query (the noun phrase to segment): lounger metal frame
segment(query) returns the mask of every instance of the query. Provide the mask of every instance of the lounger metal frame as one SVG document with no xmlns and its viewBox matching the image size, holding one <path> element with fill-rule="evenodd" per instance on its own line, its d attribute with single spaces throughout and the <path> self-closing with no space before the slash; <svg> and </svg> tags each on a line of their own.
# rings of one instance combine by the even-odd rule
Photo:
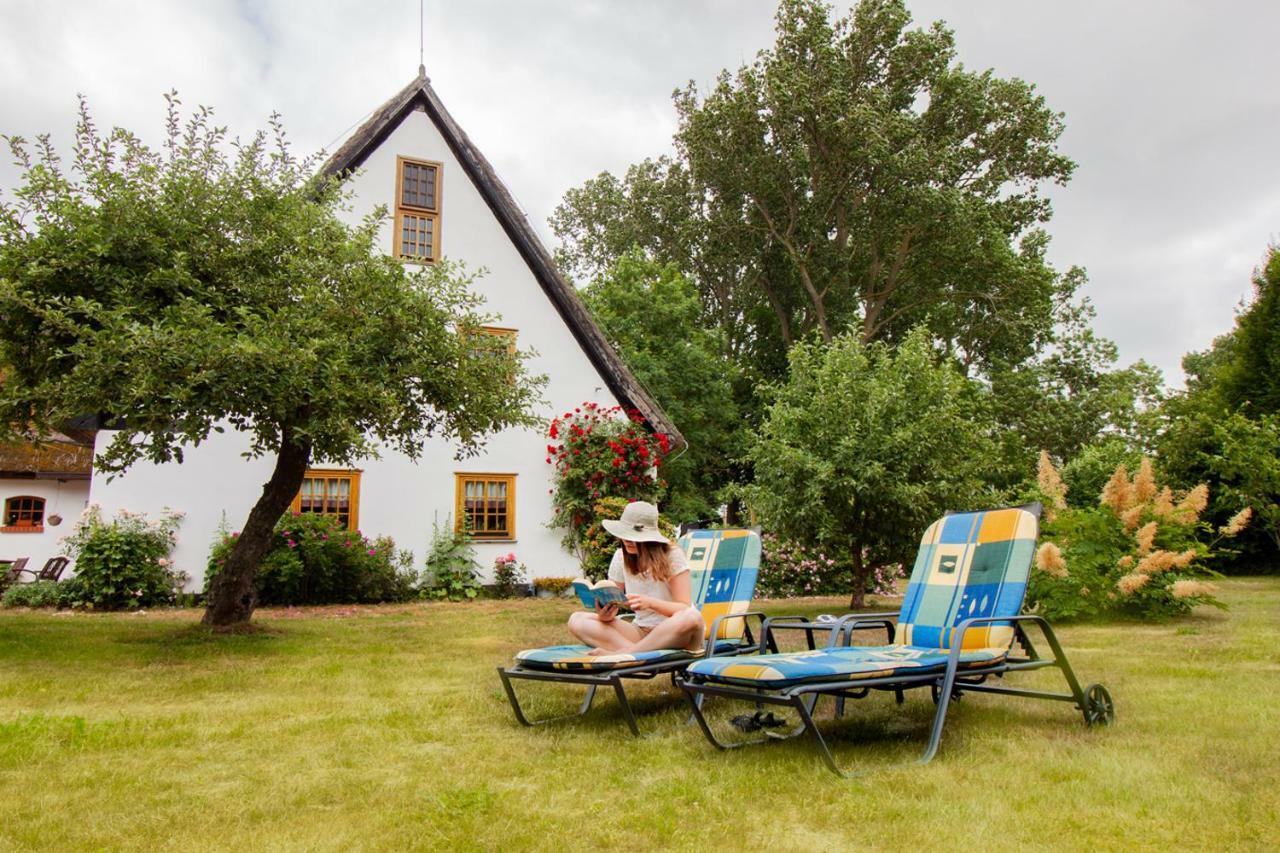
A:
<svg viewBox="0 0 1280 853">
<path fill-rule="evenodd" d="M 583 716 L 590 710 L 598 688 L 604 686 L 611 687 L 623 712 L 624 718 L 633 735 L 641 736 L 636 717 L 625 691 L 624 679 L 651 680 L 662 673 L 671 673 L 673 685 L 679 686 L 677 675 L 692 663 L 715 653 L 721 626 L 727 620 L 744 619 L 743 643 L 731 649 L 719 652 L 719 657 L 758 653 L 765 647 L 777 652 L 777 645 L 766 646 L 765 614 L 758 611 L 748 611 L 743 613 L 722 615 L 714 620 L 708 634 L 705 650 L 702 656 L 655 662 L 638 662 L 633 665 L 595 672 L 587 671 L 552 670 L 527 667 L 520 664 L 509 668 L 498 667 L 498 673 L 517 720 L 525 726 L 535 726 Z M 524 714 L 512 683 L 516 679 L 586 685 L 587 690 L 577 712 L 532 721 Z M 751 630 L 750 618 L 760 619 L 762 640 L 757 643 Z"/>
<path fill-rule="evenodd" d="M 937 705 L 928 744 L 916 764 L 928 763 L 937 753 L 950 702 L 966 692 L 999 694 L 1073 703 L 1089 726 L 1110 724 L 1115 718 L 1114 704 L 1107 689 L 1098 683 L 1082 688 L 1051 626 L 1044 618 L 1034 615 L 970 618 L 959 625 L 944 669 L 917 673 L 905 672 L 878 678 L 803 683 L 779 689 L 755 688 L 707 682 L 694 674 L 673 677 L 687 696 L 693 715 L 709 742 L 722 750 L 810 734 L 827 768 L 844 778 L 861 775 L 841 768 L 812 716 L 819 697 L 826 695 L 836 697 L 836 716 L 841 716 L 845 699 L 861 699 L 874 690 L 893 691 L 901 704 L 906 690 L 930 687 Z M 715 737 L 701 707 L 707 695 L 793 708 L 801 724 L 785 732 L 766 732 L 764 737 L 729 743 Z M 895 630 L 890 614 L 854 614 L 830 623 L 813 623 L 798 617 L 768 620 L 762 628 L 761 646 L 777 647 L 771 632 L 780 629 L 804 630 L 813 649 L 813 631 L 829 631 L 828 649 L 850 644 L 853 632 L 873 628 L 886 628 L 891 643 Z M 961 667 L 960 658 L 964 635 L 971 627 L 996 623 L 1013 624 L 1016 638 L 1024 653 L 1018 656 L 1011 653 L 998 663 Z M 1060 693 L 1014 688 L 985 683 L 990 677 L 1001 678 L 1008 672 L 1057 667 L 1065 678 L 1070 692 Z M 1036 625 L 1052 650 L 1053 658 L 1042 658 L 1026 632 L 1026 626 Z"/>
</svg>

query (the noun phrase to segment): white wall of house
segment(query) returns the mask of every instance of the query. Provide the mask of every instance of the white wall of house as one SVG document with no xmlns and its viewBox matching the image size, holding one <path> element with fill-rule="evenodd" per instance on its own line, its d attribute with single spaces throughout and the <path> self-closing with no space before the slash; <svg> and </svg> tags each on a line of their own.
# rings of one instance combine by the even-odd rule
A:
<svg viewBox="0 0 1280 853">
<path fill-rule="evenodd" d="M 537 351 L 529 369 L 547 375 L 546 404 L 538 413 L 548 419 L 588 400 L 611 406 L 617 402 L 427 115 L 415 110 L 372 154 L 352 181 L 354 196 L 350 220 L 357 221 L 379 204 L 393 205 L 398 155 L 442 162 L 440 213 L 441 255 L 487 272 L 475 283 L 497 325 L 518 330 L 517 347 Z M 487 578 L 495 556 L 513 551 L 534 576 L 577 576 L 577 561 L 559 547 L 561 532 L 546 528 L 551 515 L 551 467 L 545 463 L 547 440 L 542 430 L 512 430 L 495 435 L 480 456 L 455 462 L 451 445 L 434 439 L 416 464 L 395 451 L 361 463 L 359 525 L 365 536 L 391 535 L 399 547 L 413 551 L 420 569 L 434 518 L 443 525 L 455 507 L 455 472 L 516 474 L 515 541 L 477 543 L 477 555 Z M 154 515 L 168 508 L 186 512 L 174 558 L 177 567 L 191 575 L 190 589 L 201 589 L 207 553 L 224 512 L 231 529 L 239 529 L 270 474 L 272 459 L 246 461 L 240 455 L 248 443 L 243 436 L 227 433 L 186 451 L 184 463 L 158 466 L 142 462 L 110 482 L 95 476 L 91 496 L 108 514 L 122 508 Z M 115 433 L 99 432 L 99 453 Z M 385 251 L 392 252 L 390 226 L 383 233 Z M 330 467 L 315 459 L 314 467 Z"/>
<path fill-rule="evenodd" d="M 8 498 L 27 495 L 45 498 L 45 524 L 41 532 L 0 532 L 0 559 L 9 560 L 25 557 L 29 558 L 28 569 L 39 570 L 48 558 L 63 553 L 61 539 L 73 529 L 89 499 L 90 485 L 88 480 L 18 479 L 0 478 L 0 509 Z M 49 523 L 50 515 L 60 516 L 63 520 L 56 526 Z"/>
</svg>

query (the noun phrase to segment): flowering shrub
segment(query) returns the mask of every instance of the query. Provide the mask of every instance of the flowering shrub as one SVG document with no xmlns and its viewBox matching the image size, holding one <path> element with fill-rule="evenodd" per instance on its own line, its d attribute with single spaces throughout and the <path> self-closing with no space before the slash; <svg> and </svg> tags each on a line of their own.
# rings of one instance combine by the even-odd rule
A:
<svg viewBox="0 0 1280 853">
<path fill-rule="evenodd" d="M 440 600 L 463 601 L 476 598 L 481 589 L 472 541 L 466 530 L 457 531 L 448 516 L 443 527 L 433 521 L 433 534 L 429 544 L 421 593 L 423 597 Z"/>
<path fill-rule="evenodd" d="M 842 594 L 849 593 L 850 568 L 846 562 L 838 561 L 818 548 L 808 546 L 771 534 L 763 534 L 762 539 L 763 548 L 761 569 L 757 582 L 757 595 L 770 598 Z M 901 566 L 885 566 L 874 571 L 868 582 L 867 594 L 887 596 L 897 594 L 896 582 L 901 575 Z"/>
<path fill-rule="evenodd" d="M 333 517 L 316 513 L 285 515 L 277 524 L 254 582 L 259 603 L 265 605 L 290 605 L 403 601 L 414 597 L 416 577 L 411 567 L 411 555 L 395 548 L 395 543 L 388 537 L 370 539 L 343 526 Z M 205 591 L 223 565 L 239 533 L 224 530 L 212 546 L 205 581 Z"/>
<path fill-rule="evenodd" d="M 1218 576 L 1204 566 L 1220 540 L 1236 535 L 1248 524 L 1251 512 L 1247 508 L 1218 530 L 1207 546 L 1196 535 L 1208 529 L 1199 519 L 1208 502 L 1208 487 L 1202 484 L 1180 495 L 1157 484 L 1150 460 L 1144 458 L 1132 478 L 1123 464 L 1116 468 L 1094 506 L 1073 509 L 1066 504 L 1066 488 L 1046 453 L 1041 454 L 1037 483 L 1045 504 L 1042 534 L 1028 590 L 1027 603 L 1042 615 L 1058 619 L 1120 614 L 1156 618 L 1181 615 L 1202 604 L 1225 607 L 1213 597 L 1215 587 L 1204 579 Z"/>
<path fill-rule="evenodd" d="M 664 434 L 652 434 L 645 430 L 643 418 L 634 410 L 625 413 L 620 407 L 603 407 L 591 401 L 551 421 L 549 428 L 546 463 L 555 467 L 552 526 L 567 530 L 563 543 L 566 549 L 577 554 L 586 568 L 590 550 L 586 543 L 589 528 L 597 518 L 595 507 L 602 499 L 619 498 L 622 502 L 655 499 L 663 485 L 656 472 L 670 450 L 670 439 Z"/>
<path fill-rule="evenodd" d="M 176 532 L 184 515 L 178 512 L 166 512 L 157 520 L 148 520 L 145 515 L 121 509 L 110 522 L 103 519 L 100 508 L 95 504 L 86 509 L 72 532 L 64 539 L 67 554 L 74 559 L 75 576 L 70 590 L 75 591 L 75 604 L 103 610 L 122 610 L 172 603 L 186 577 L 173 570 L 169 555 L 176 541 Z"/>
<path fill-rule="evenodd" d="M 514 552 L 494 558 L 494 595 L 500 598 L 516 598 L 527 582 L 527 567 L 523 564 L 518 564 Z"/>
</svg>

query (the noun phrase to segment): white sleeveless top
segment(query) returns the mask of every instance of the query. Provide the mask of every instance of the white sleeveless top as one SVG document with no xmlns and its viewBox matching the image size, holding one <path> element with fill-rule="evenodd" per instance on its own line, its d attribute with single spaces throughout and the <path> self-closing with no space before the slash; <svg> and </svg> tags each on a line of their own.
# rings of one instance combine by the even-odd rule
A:
<svg viewBox="0 0 1280 853">
<path fill-rule="evenodd" d="M 626 569 L 622 547 L 615 551 L 610 564 L 608 579 L 624 586 L 626 593 L 644 595 L 663 601 L 673 601 L 667 582 L 654 580 L 630 573 Z M 689 570 L 687 557 L 679 545 L 673 543 L 668 552 L 672 577 Z M 645 628 L 651 628 L 663 622 L 667 617 L 650 610 L 638 610 L 633 624 Z"/>
</svg>

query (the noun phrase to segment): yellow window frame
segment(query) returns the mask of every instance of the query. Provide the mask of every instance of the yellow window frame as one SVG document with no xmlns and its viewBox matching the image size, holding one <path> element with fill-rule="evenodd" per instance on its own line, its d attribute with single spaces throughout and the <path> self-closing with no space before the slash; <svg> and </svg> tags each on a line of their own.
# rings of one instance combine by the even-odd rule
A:
<svg viewBox="0 0 1280 853">
<path fill-rule="evenodd" d="M 304 489 L 307 480 L 332 481 L 349 481 L 348 499 L 347 528 L 353 531 L 359 530 L 360 481 L 362 469 L 339 469 L 318 468 L 307 469 L 304 475 Z M 302 513 L 302 487 L 291 503 L 291 512 Z M 319 514 L 337 516 L 341 513 L 321 510 Z"/>
<path fill-rule="evenodd" d="M 443 163 L 436 161 L 397 156 L 393 229 L 393 255 L 401 261 L 420 264 L 433 263 L 440 258 L 440 219 Z M 404 204 L 404 174 L 406 165 L 435 168 L 434 207 Z M 403 238 L 406 216 L 429 221 L 431 225 L 431 248 L 429 258 L 418 254 L 406 254 Z"/>
<path fill-rule="evenodd" d="M 491 484 L 503 484 L 506 488 L 505 528 L 492 530 L 487 523 L 483 525 L 483 529 L 472 529 L 470 534 L 473 539 L 484 541 L 511 541 L 516 539 L 516 474 L 476 472 L 455 472 L 455 529 L 460 532 L 465 529 L 467 516 L 465 504 L 466 484 L 471 483 L 482 483 L 487 505 L 487 494 Z M 497 514 L 490 512 L 487 508 L 481 511 L 487 521 Z"/>
</svg>

